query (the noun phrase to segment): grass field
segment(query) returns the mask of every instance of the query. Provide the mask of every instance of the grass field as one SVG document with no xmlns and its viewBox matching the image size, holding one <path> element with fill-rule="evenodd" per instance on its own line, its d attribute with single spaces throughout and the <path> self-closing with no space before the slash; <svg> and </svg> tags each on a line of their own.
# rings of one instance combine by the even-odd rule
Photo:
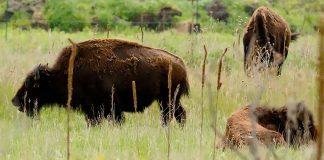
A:
<svg viewBox="0 0 324 160">
<path fill-rule="evenodd" d="M 317 73 L 316 69 L 318 48 L 318 38 L 316 33 L 301 36 L 297 41 L 291 44 L 288 57 L 284 65 L 281 77 L 266 77 L 246 78 L 243 69 L 243 57 L 241 40 L 237 34 L 207 32 L 193 36 L 170 30 L 162 33 L 144 32 L 144 45 L 165 49 L 183 58 L 186 63 L 191 89 L 189 97 L 183 97 L 182 102 L 187 112 L 187 122 L 184 128 L 179 128 L 174 119 L 170 126 L 171 135 L 170 140 L 171 144 L 170 159 L 212 159 L 214 140 L 214 135 L 211 125 L 214 116 L 210 112 L 216 105 L 216 84 L 218 59 L 226 47 L 230 49 L 224 59 L 222 78 L 223 85 L 219 93 L 219 98 L 217 114 L 217 130 L 223 134 L 227 117 L 234 111 L 243 106 L 253 103 L 258 103 L 279 106 L 303 100 L 314 114 L 318 100 L 316 82 Z M 0 159 L 28 159 L 32 160 L 51 159 L 66 159 L 66 109 L 55 106 L 49 106 L 42 110 L 38 120 L 32 120 L 24 114 L 19 112 L 11 103 L 11 99 L 29 72 L 40 63 L 52 65 L 62 47 L 69 45 L 68 38 L 78 42 L 94 38 L 106 38 L 107 33 L 95 33 L 88 31 L 75 33 L 49 32 L 38 30 L 22 31 L 9 29 L 8 40 L 0 37 Z M 121 126 L 115 126 L 106 121 L 101 126 L 88 128 L 83 115 L 77 112 L 71 112 L 71 159 L 167 159 L 168 146 L 167 135 L 167 128 L 163 128 L 160 123 L 158 103 L 154 103 L 142 114 L 126 114 L 126 122 Z M 284 147 L 276 148 L 273 153 L 264 146 L 258 146 L 258 153 L 261 159 L 275 159 L 276 155 L 280 159 L 313 159 L 316 151 L 315 144 L 294 149 Z M 202 146 L 200 146 L 201 100 L 201 63 L 203 59 L 203 45 L 206 45 L 208 51 L 207 68 L 206 74 L 207 78 L 204 96 L 204 120 L 202 140 Z M 123 32 L 111 32 L 109 38 L 121 38 L 141 43 L 141 30 L 134 29 Z M 227 150 L 216 150 L 216 159 L 242 159 L 235 151 Z M 247 160 L 252 158 L 248 147 L 238 150 Z M 0 36 L 4 35 L 4 30 L 0 30 Z M 317 113 L 314 117 L 317 121 Z M 216 141 L 221 139 L 217 136 Z M 192 47 L 194 52 L 190 53 Z"/>
</svg>

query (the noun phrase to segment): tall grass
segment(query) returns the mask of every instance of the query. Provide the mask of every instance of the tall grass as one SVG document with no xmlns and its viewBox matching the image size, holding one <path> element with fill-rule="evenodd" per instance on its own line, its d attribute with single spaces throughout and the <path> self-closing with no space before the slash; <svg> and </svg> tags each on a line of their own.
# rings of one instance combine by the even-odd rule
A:
<svg viewBox="0 0 324 160">
<path fill-rule="evenodd" d="M 207 57 L 208 52 L 207 52 L 205 44 L 203 47 L 205 52 L 204 53 L 202 65 L 202 71 L 201 88 L 201 117 L 200 132 L 200 155 L 202 151 L 201 149 L 202 149 L 203 132 L 204 118 L 204 94 L 205 78 L 205 69 Z"/>
<path fill-rule="evenodd" d="M 58 31 L 47 32 L 40 30 L 33 30 L 26 32 L 9 29 L 8 40 L 0 39 L 0 45 L 3 49 L 0 53 L 0 136 L 0 159 L 66 159 L 66 111 L 56 105 L 46 106 L 41 110 L 39 120 L 32 120 L 21 113 L 11 104 L 10 100 L 22 83 L 27 73 L 40 63 L 47 63 L 51 66 L 55 61 L 61 49 L 70 44 L 65 39 L 70 38 L 78 42 L 94 38 L 106 38 L 106 33 L 94 34 L 90 31 L 72 33 L 56 32 Z M 77 111 L 70 111 L 70 119 L 71 159 L 96 159 L 102 157 L 106 159 L 165 159 L 168 154 L 168 143 L 166 139 L 165 128 L 161 127 L 159 105 L 154 103 L 142 113 L 132 114 L 127 112 L 125 123 L 119 127 L 104 122 L 98 127 L 88 127 L 83 114 Z M 200 140 L 201 100 L 201 74 L 202 48 L 194 48 L 193 55 L 190 54 L 190 35 L 176 32 L 172 30 L 160 33 L 145 32 L 144 44 L 153 47 L 165 49 L 182 58 L 186 63 L 190 88 L 190 97 L 182 97 L 181 101 L 187 112 L 187 118 L 186 125 L 181 129 L 173 122 L 169 123 L 172 130 L 170 137 L 170 159 L 213 159 L 214 133 L 209 124 L 214 120 L 207 107 L 203 107 L 204 117 L 202 148 L 201 155 L 199 151 Z M 282 75 L 265 81 L 263 93 L 260 97 L 260 103 L 279 106 L 291 101 L 304 100 L 314 114 L 318 103 L 316 79 L 317 49 L 317 39 L 315 34 L 304 35 L 290 46 L 289 54 L 283 66 Z M 230 47 L 223 60 L 222 69 L 222 88 L 219 94 L 217 117 L 217 131 L 221 133 L 224 131 L 227 118 L 233 111 L 254 101 L 258 91 L 258 84 L 252 79 L 246 77 L 243 68 L 243 56 Z M 232 44 L 238 38 L 226 33 L 204 32 L 197 35 L 196 46 L 208 45 L 208 65 L 216 65 L 224 49 Z M 315 145 L 311 144 L 297 149 L 279 147 L 274 149 L 279 159 L 310 159 L 316 152 Z M 240 155 L 230 150 L 215 150 L 215 159 L 239 159 L 243 157 L 252 158 L 248 148 L 239 149 Z M 122 32 L 110 32 L 109 38 L 121 38 L 141 43 L 140 30 L 126 30 Z M 275 159 L 264 146 L 258 146 L 258 151 L 261 159 Z M 211 74 L 206 66 L 206 75 L 210 82 L 217 82 L 217 74 Z M 211 94 L 216 95 L 216 83 L 211 83 Z M 4 30 L 0 30 L 0 35 L 4 35 Z M 213 100 L 212 105 L 216 105 L 217 101 Z M 316 121 L 319 116 L 315 115 Z M 243 49 L 242 45 L 239 49 Z"/>
</svg>

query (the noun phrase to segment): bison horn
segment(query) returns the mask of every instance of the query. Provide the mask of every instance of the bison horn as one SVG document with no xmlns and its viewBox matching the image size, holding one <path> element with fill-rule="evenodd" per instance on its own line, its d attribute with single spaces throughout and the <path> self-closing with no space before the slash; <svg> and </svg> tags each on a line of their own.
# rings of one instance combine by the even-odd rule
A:
<svg viewBox="0 0 324 160">
<path fill-rule="evenodd" d="M 40 78 L 40 73 L 39 68 L 38 68 L 35 73 L 34 80 L 39 80 Z"/>
</svg>

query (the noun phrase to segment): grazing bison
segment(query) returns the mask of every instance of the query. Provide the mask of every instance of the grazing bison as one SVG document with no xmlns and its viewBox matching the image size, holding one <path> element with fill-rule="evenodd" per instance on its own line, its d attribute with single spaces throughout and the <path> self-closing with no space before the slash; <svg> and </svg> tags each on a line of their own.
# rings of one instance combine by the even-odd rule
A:
<svg viewBox="0 0 324 160">
<path fill-rule="evenodd" d="M 317 131 L 314 125 L 313 117 L 311 112 L 307 109 L 303 102 L 301 102 L 294 105 L 288 107 L 284 106 L 280 108 L 271 108 L 262 106 L 256 107 L 253 113 L 256 120 L 256 137 L 259 142 L 266 145 L 279 145 L 288 144 L 292 146 L 298 146 L 307 143 L 311 140 L 316 140 L 317 136 Z M 227 121 L 224 137 L 218 147 L 225 149 L 226 148 L 240 147 L 243 145 L 247 145 L 251 143 L 252 135 L 252 130 L 251 115 L 250 111 L 251 105 L 246 107 L 245 107 L 234 113 L 230 117 Z"/>
<path fill-rule="evenodd" d="M 181 124 L 185 124 L 186 113 L 180 102 L 181 97 L 188 94 L 189 86 L 185 66 L 182 60 L 178 57 L 166 51 L 143 46 L 139 44 L 121 40 L 113 39 L 103 39 L 101 40 L 91 40 L 83 42 L 77 44 L 78 53 L 74 65 L 72 107 L 81 111 L 85 114 L 88 124 L 93 125 L 100 123 L 103 118 L 113 118 L 118 122 L 123 122 L 124 119 L 123 112 L 135 112 L 133 105 L 132 81 L 136 81 L 137 103 L 137 111 L 142 112 L 155 100 L 159 101 L 161 112 L 162 124 L 167 125 L 173 116 L 169 118 L 168 82 L 169 64 L 172 63 L 172 85 L 171 90 L 173 103 L 176 109 L 172 110 L 177 121 Z M 63 106 L 67 103 L 67 71 L 69 60 L 71 53 L 71 45 L 63 49 L 53 67 L 42 65 L 38 66 L 29 74 L 11 102 L 21 111 L 25 111 L 27 115 L 32 117 L 39 112 L 42 107 L 47 104 L 57 104 Z"/>
<path fill-rule="evenodd" d="M 270 68 L 274 68 L 277 75 L 281 75 L 281 67 L 288 54 L 288 50 L 291 37 L 291 32 L 289 27 L 286 21 L 281 17 L 273 11 L 265 7 L 260 7 L 255 10 L 246 27 L 246 31 L 243 38 L 244 52 L 244 67 L 245 71 L 248 76 L 252 76 L 252 73 L 255 69 L 260 70 L 264 70 Z"/>
</svg>

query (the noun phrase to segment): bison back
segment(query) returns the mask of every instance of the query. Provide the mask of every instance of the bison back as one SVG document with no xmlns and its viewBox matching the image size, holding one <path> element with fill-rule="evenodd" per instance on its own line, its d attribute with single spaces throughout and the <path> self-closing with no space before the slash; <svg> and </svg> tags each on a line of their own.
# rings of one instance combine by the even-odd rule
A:
<svg viewBox="0 0 324 160">
<path fill-rule="evenodd" d="M 132 81 L 136 81 L 136 89 L 138 100 L 139 112 L 145 108 L 140 106 L 148 106 L 154 100 L 168 93 L 168 74 L 170 60 L 172 64 L 172 91 L 174 92 L 176 87 L 180 84 L 179 95 L 188 94 L 189 86 L 184 63 L 181 59 L 165 51 L 144 46 L 136 43 L 114 39 L 104 39 L 102 40 L 92 40 L 83 42 L 77 44 L 78 52 L 75 62 L 74 71 L 74 79 L 77 79 L 74 88 L 79 88 L 80 92 L 92 93 L 98 95 L 98 99 L 106 97 L 108 99 L 113 89 L 116 95 L 115 99 L 116 103 L 120 103 L 121 106 L 132 106 L 133 102 L 132 87 Z M 53 68 L 66 74 L 69 57 L 71 53 L 71 46 L 64 48 L 59 58 Z M 123 111 L 134 111 L 133 107 L 125 107 Z"/>
</svg>

